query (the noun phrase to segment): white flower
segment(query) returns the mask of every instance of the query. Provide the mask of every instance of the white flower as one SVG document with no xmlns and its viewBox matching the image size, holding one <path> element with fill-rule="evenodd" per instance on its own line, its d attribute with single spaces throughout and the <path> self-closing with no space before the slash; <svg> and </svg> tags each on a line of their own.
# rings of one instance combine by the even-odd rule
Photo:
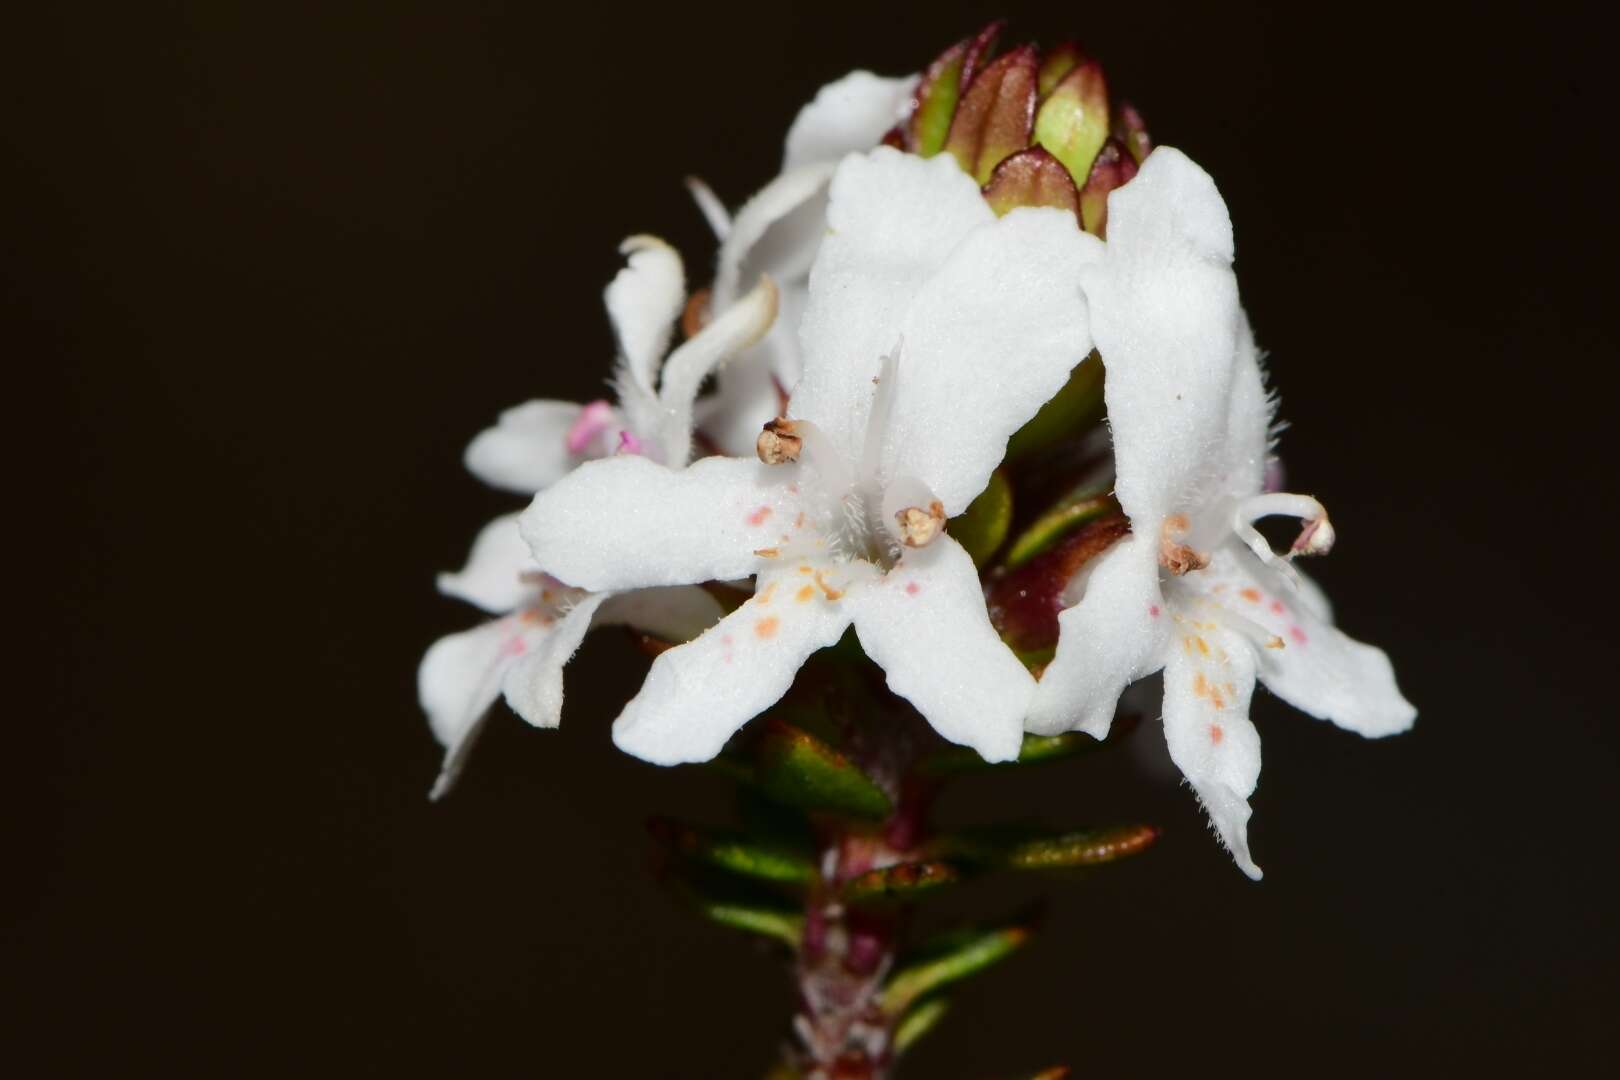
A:
<svg viewBox="0 0 1620 1080">
<path fill-rule="evenodd" d="M 631 456 L 588 464 L 536 498 L 522 519 L 522 531 L 538 561 L 565 580 L 593 591 L 756 577 L 754 598 L 695 640 L 663 653 L 614 726 L 615 743 L 632 754 L 663 764 L 711 758 L 741 725 L 779 699 L 810 652 L 836 642 L 852 623 L 867 654 L 885 670 L 890 688 L 911 702 L 943 735 L 997 761 L 1015 757 L 1035 682 L 991 628 L 977 572 L 968 554 L 939 527 L 983 490 L 1010 437 L 1057 391 L 1092 346 L 1078 275 L 1102 248 L 1064 211 L 1022 209 L 997 220 L 970 179 L 947 157 L 925 160 L 882 148 L 844 161 L 832 182 L 826 237 L 812 271 L 801 337 L 806 365 L 784 422 L 760 439 L 761 456 L 778 463 L 710 457 L 679 473 Z"/>
<path fill-rule="evenodd" d="M 1219 835 L 1249 877 L 1262 876 L 1248 851 L 1246 827 L 1260 767 L 1259 737 L 1247 714 L 1255 678 L 1301 710 L 1370 737 L 1407 730 L 1416 714 L 1398 691 L 1387 656 L 1336 631 L 1322 595 L 1273 552 L 1251 522 L 1282 513 L 1304 521 L 1295 552 L 1320 553 L 1332 545 L 1332 530 L 1321 504 L 1305 496 L 1263 493 L 1273 414 L 1231 269 L 1233 242 L 1227 211 L 1210 177 L 1176 150 L 1161 147 L 1151 154 L 1137 177 L 1109 197 L 1107 255 L 1084 275 L 1095 340 L 1107 363 L 1106 401 L 1115 449 L 1116 495 L 1134 531 L 1071 584 L 1055 658 L 1042 675 L 1027 726 L 1041 734 L 1071 729 L 1106 735 L 1120 693 L 1128 682 L 1164 669 L 1164 729 L 1172 758 L 1197 793 Z"/>
<path fill-rule="evenodd" d="M 494 520 L 481 531 L 462 572 L 439 576 L 439 589 L 502 617 L 438 641 L 426 652 L 418 673 L 419 697 L 435 734 L 448 751 L 430 797 L 440 798 L 452 785 L 496 697 L 503 695 L 516 713 L 537 727 L 555 727 L 560 720 L 563 669 L 591 625 L 625 624 L 666 640 L 686 641 L 720 618 L 720 605 L 700 588 L 654 588 L 617 596 L 569 588 L 547 575 L 528 553 L 513 513 Z M 493 485 L 535 494 L 586 460 L 619 452 L 682 466 L 691 458 L 692 403 L 704 378 L 719 363 L 760 339 L 775 317 L 775 290 L 768 278 L 697 335 L 664 358 L 672 325 L 685 301 L 681 263 L 674 250 L 652 237 L 635 237 L 622 246 L 630 261 L 605 291 L 606 304 L 619 341 L 618 405 L 534 401 L 505 412 L 497 426 L 481 433 L 468 448 L 467 463 L 472 472 Z"/>
<path fill-rule="evenodd" d="M 788 132 L 781 173 L 747 201 L 733 218 L 706 185 L 694 179 L 688 183 L 704 214 L 721 241 L 715 277 L 708 301 L 709 312 L 722 313 L 738 300 L 742 285 L 762 274 L 770 276 L 780 288 L 781 316 L 765 339 L 720 372 L 716 396 L 698 405 L 702 429 L 727 454 L 750 454 L 761 424 L 779 414 L 783 392 L 798 382 L 802 367 L 797 336 L 806 303 L 808 274 L 826 230 L 827 189 L 837 163 L 847 154 L 871 149 L 906 115 L 916 77 L 888 78 L 857 70 L 823 87 L 799 113 Z"/>
</svg>

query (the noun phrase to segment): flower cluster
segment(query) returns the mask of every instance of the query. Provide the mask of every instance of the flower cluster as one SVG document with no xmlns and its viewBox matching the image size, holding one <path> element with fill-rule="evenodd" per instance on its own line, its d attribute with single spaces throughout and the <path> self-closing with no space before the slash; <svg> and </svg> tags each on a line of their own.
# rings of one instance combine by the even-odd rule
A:
<svg viewBox="0 0 1620 1080">
<path fill-rule="evenodd" d="M 667 644 L 612 728 L 617 746 L 658 765 L 707 760 L 786 693 L 806 659 L 847 636 L 940 736 L 994 761 L 1016 758 L 1027 734 L 1107 733 L 1124 687 L 1162 669 L 1168 747 L 1241 869 L 1258 879 L 1245 834 L 1261 758 L 1248 707 L 1256 678 L 1301 710 L 1367 736 L 1403 731 L 1414 719 L 1383 653 L 1335 630 L 1323 596 L 1291 563 L 1332 546 L 1333 526 L 1316 499 L 1272 490 L 1274 411 L 1234 278 L 1232 225 L 1212 178 L 1175 148 L 1151 147 L 1134 110 L 1109 105 L 1100 70 L 1074 48 L 991 56 L 989 34 L 953 46 L 919 78 L 885 79 L 859 71 L 823 89 L 790 129 L 782 173 L 733 215 L 699 182 L 693 192 L 722 243 L 712 286 L 688 296 L 678 255 L 654 238 L 634 237 L 605 301 L 619 341 L 614 403 L 531 402 L 511 410 L 468 447 L 467 466 L 484 481 L 534 497 L 527 510 L 488 525 L 461 573 L 442 575 L 439 587 L 499 617 L 433 645 L 419 671 L 422 702 L 448 756 L 434 794 L 449 786 L 496 696 L 538 727 L 559 722 L 562 668 L 590 625 L 627 624 Z M 1271 514 L 1300 519 L 1299 539 L 1279 555 L 1253 525 Z"/>
</svg>

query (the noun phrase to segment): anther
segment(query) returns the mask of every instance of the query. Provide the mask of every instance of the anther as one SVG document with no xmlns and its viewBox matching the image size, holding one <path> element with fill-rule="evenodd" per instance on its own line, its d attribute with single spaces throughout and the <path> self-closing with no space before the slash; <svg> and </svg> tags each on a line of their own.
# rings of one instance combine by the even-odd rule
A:
<svg viewBox="0 0 1620 1080">
<path fill-rule="evenodd" d="M 769 465 L 776 465 L 798 461 L 802 447 L 802 439 L 797 433 L 797 426 L 794 421 L 784 418 L 777 418 L 766 423 L 756 442 L 756 450 L 761 461 Z"/>
<path fill-rule="evenodd" d="M 934 499 L 927 509 L 913 506 L 901 509 L 895 516 L 899 526 L 902 542 L 907 547 L 916 548 L 925 547 L 944 531 L 946 520 L 942 503 Z"/>
<path fill-rule="evenodd" d="M 1175 576 L 1182 576 L 1192 571 L 1205 569 L 1209 563 L 1209 557 L 1180 542 L 1178 538 L 1187 532 L 1189 524 L 1185 515 L 1177 514 L 1166 518 L 1161 527 L 1159 562 Z"/>
</svg>

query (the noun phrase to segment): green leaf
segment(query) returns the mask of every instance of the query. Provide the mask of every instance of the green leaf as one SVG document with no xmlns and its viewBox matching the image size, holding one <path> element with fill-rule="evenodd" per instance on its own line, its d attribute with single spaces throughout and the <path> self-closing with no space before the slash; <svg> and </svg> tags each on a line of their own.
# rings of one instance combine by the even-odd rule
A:
<svg viewBox="0 0 1620 1080">
<path fill-rule="evenodd" d="M 1014 869 L 1039 870 L 1100 865 L 1140 853 L 1153 844 L 1161 833 L 1155 826 L 1138 824 L 1093 830 L 1074 831 L 1025 841 L 1004 854 L 1003 864 Z"/>
<path fill-rule="evenodd" d="M 995 168 L 983 190 L 986 201 L 999 217 L 1019 207 L 1047 207 L 1070 211 L 1080 221 L 1080 204 L 1078 191 L 1066 168 L 1041 147 L 1030 147 L 1004 158 Z"/>
<path fill-rule="evenodd" d="M 735 874 L 780 884 L 809 885 L 817 879 L 818 874 L 813 855 L 807 850 L 723 830 L 705 829 L 688 825 L 666 818 L 656 818 L 649 825 L 655 837 L 685 858 Z"/>
<path fill-rule="evenodd" d="M 894 1047 L 897 1054 L 903 1053 L 936 1026 L 949 1009 L 948 999 L 936 997 L 919 1003 L 900 1020 L 895 1029 Z"/>
<path fill-rule="evenodd" d="M 847 902 L 855 904 L 869 904 L 879 902 L 900 902 L 914 899 L 920 895 L 959 881 L 962 875 L 957 867 L 945 862 L 936 860 L 903 863 L 866 872 L 851 879 L 843 886 L 842 897 Z"/>
<path fill-rule="evenodd" d="M 1118 510 L 1118 506 L 1110 491 L 1111 484 L 1085 484 L 1071 491 L 1022 531 L 1013 542 L 1004 561 L 1004 567 L 1009 571 L 1016 570 L 1053 547 L 1067 535 L 1090 522 Z"/>
<path fill-rule="evenodd" d="M 815 736 L 780 719 L 770 719 L 755 746 L 755 782 L 764 794 L 787 805 L 875 820 L 889 816 L 893 804 L 886 793 L 843 754 Z"/>
<path fill-rule="evenodd" d="M 1109 110 L 1106 84 L 1101 64 L 1088 60 L 1078 64 L 1060 80 L 1039 108 L 1034 122 L 1034 142 L 1048 149 L 1069 170 L 1077 186 L 1082 186 L 1089 175 L 1092 163 L 1109 134 Z"/>
<path fill-rule="evenodd" d="M 1030 938 L 1031 932 L 1021 925 L 985 931 L 967 931 L 948 935 L 923 948 L 926 958 L 902 967 L 892 975 L 882 993 L 881 1005 L 891 1015 L 900 1015 L 923 996 L 985 970 L 1014 952 Z"/>
<path fill-rule="evenodd" d="M 1075 367 L 1064 387 L 1051 399 L 1009 440 L 1006 461 L 1011 462 L 1024 458 L 1083 432 L 1100 420 L 1103 414 L 1104 366 L 1095 350 Z"/>
<path fill-rule="evenodd" d="M 988 486 L 969 505 L 964 512 L 949 521 L 947 531 L 970 555 L 977 566 L 983 566 L 999 550 L 1007 535 L 1013 517 L 1013 498 L 1011 486 L 1002 472 L 996 469 L 991 475 Z"/>
<path fill-rule="evenodd" d="M 1094 866 L 1119 860 L 1144 851 L 1159 837 L 1160 831 L 1151 825 L 1131 825 L 1053 833 L 1013 827 L 992 827 L 962 831 L 937 838 L 931 849 L 947 857 L 962 859 L 988 867 L 1021 870 L 1050 870 Z"/>
<path fill-rule="evenodd" d="M 728 902 L 699 900 L 698 907 L 705 916 L 715 922 L 728 927 L 778 940 L 796 951 L 802 939 L 804 920 L 801 914 L 776 908 L 752 906 Z"/>
</svg>

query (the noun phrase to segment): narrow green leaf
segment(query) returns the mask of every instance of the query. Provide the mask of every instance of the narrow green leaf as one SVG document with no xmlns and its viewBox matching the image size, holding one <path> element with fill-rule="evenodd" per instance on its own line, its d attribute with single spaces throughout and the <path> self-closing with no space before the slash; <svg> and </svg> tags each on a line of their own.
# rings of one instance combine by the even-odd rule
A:
<svg viewBox="0 0 1620 1080">
<path fill-rule="evenodd" d="M 684 857 L 735 874 L 781 884 L 808 885 L 818 877 L 814 856 L 808 851 L 723 830 L 704 829 L 659 817 L 650 823 L 651 830 L 659 840 Z"/>
<path fill-rule="evenodd" d="M 884 819 L 892 810 L 892 803 L 887 794 L 843 754 L 812 734 L 778 719 L 767 720 L 765 731 L 754 746 L 756 768 L 755 779 L 761 791 L 779 802 L 809 810 L 833 812 L 868 819 Z"/>
<path fill-rule="evenodd" d="M 1014 869 L 1039 870 L 1098 865 L 1119 860 L 1146 850 L 1160 836 L 1160 830 L 1150 825 L 1132 825 L 1093 830 L 1076 831 L 1028 840 L 1005 853 L 1003 863 Z"/>
<path fill-rule="evenodd" d="M 778 940 L 795 950 L 799 948 L 802 937 L 804 920 L 802 915 L 777 909 L 713 901 L 699 901 L 699 908 L 705 916 L 715 922 L 732 928 Z"/>
<path fill-rule="evenodd" d="M 950 935 L 935 949 L 928 950 L 931 957 L 901 968 L 890 978 L 882 994 L 881 1005 L 891 1015 L 901 1014 L 923 996 L 982 971 L 1006 957 L 1023 945 L 1032 934 L 1021 925 L 986 931 L 977 931 Z"/>
<path fill-rule="evenodd" d="M 1118 505 L 1111 493 L 1111 484 L 1091 484 L 1080 486 L 1067 494 L 1021 532 L 1012 543 L 1003 564 L 1007 571 L 1016 570 L 1053 547 L 1070 533 L 1092 521 L 1117 511 Z"/>
<path fill-rule="evenodd" d="M 852 878 L 843 886 L 842 896 L 845 901 L 856 904 L 906 901 L 943 886 L 955 883 L 962 877 L 958 868 L 946 862 L 936 861 L 909 862 L 870 871 Z"/>
<path fill-rule="evenodd" d="M 1020 870 L 1049 870 L 1093 866 L 1120 860 L 1145 850 L 1160 836 L 1160 830 L 1150 825 L 1132 825 L 1055 833 L 1012 827 L 992 827 L 962 831 L 939 837 L 931 849 L 946 857 L 964 860 L 984 866 Z"/>
<path fill-rule="evenodd" d="M 949 521 L 947 531 L 972 557 L 975 564 L 982 567 L 999 550 L 1007 535 L 1013 517 L 1013 496 L 1011 486 L 1002 472 L 996 469 L 991 475 L 988 486 L 972 501 L 964 512 Z"/>
<path fill-rule="evenodd" d="M 1109 110 L 1106 84 L 1101 64 L 1088 60 L 1077 65 L 1059 81 L 1037 111 L 1034 126 L 1034 141 L 1047 149 L 1068 168 L 1077 186 L 1082 186 L 1089 175 L 1092 163 L 1109 134 Z"/>
<path fill-rule="evenodd" d="M 1100 420 L 1103 414 L 1104 366 L 1095 350 L 1075 367 L 1064 387 L 1037 412 L 1009 441 L 1006 460 L 1013 462 L 1048 448 L 1061 441 L 1083 433 Z"/>
<path fill-rule="evenodd" d="M 901 1019 L 895 1029 L 894 1046 L 897 1054 L 902 1054 L 936 1026 L 949 1009 L 949 1001 L 941 996 L 920 1002 Z"/>
</svg>

